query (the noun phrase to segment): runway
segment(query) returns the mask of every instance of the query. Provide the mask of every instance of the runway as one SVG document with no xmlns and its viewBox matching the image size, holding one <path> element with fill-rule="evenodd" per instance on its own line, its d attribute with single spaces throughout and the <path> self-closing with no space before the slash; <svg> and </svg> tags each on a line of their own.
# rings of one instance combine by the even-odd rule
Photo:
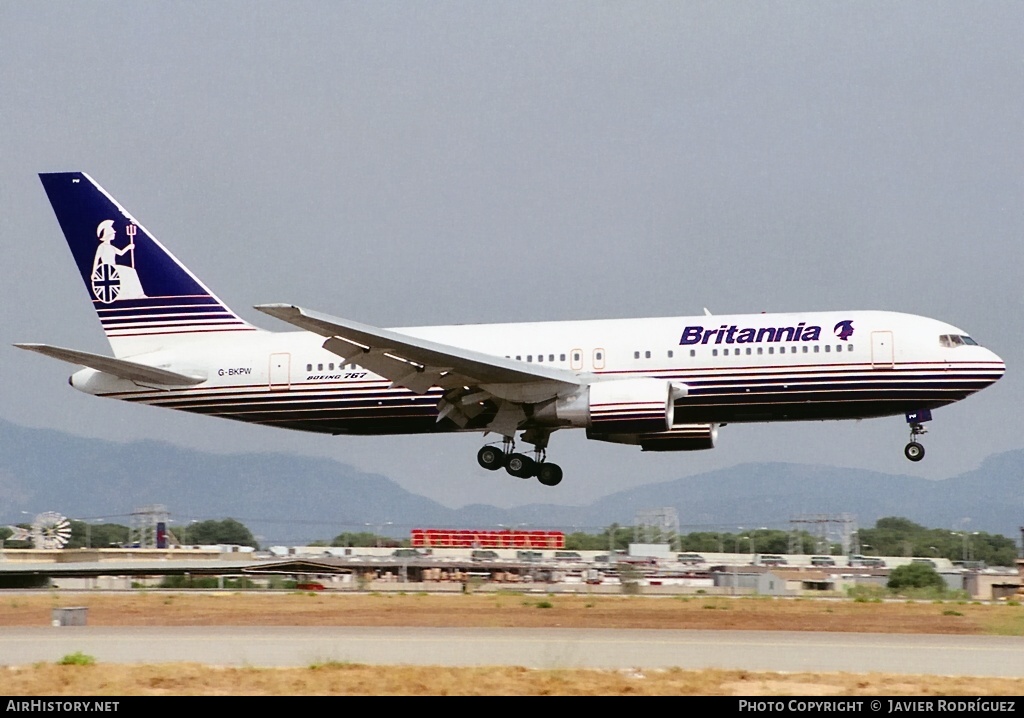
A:
<svg viewBox="0 0 1024 718">
<path fill-rule="evenodd" d="M 517 666 L 540 669 L 594 668 L 607 669 L 703 669 L 714 668 L 759 671 L 797 671 L 913 674 L 1000 677 L 1024 677 L 1024 637 L 893 634 L 605 629 L 559 629 L 348 627 L 112 627 L 66 626 L 0 629 L 0 665 L 20 665 L 59 661 L 63 656 L 80 651 L 103 663 L 198 662 L 213 665 L 265 667 L 308 666 L 331 661 L 374 665 Z"/>
</svg>

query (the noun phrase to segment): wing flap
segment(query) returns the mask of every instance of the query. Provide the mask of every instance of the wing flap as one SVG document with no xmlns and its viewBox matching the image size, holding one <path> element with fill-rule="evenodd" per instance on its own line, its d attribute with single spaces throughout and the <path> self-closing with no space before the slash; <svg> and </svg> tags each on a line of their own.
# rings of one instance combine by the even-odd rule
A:
<svg viewBox="0 0 1024 718">
<path fill-rule="evenodd" d="M 124 379 L 141 383 L 145 385 L 174 386 L 193 386 L 207 381 L 205 376 L 188 375 L 123 359 L 119 359 L 91 353 L 43 344 L 13 344 L 19 348 L 35 352 L 70 363 L 85 366 Z"/>
</svg>

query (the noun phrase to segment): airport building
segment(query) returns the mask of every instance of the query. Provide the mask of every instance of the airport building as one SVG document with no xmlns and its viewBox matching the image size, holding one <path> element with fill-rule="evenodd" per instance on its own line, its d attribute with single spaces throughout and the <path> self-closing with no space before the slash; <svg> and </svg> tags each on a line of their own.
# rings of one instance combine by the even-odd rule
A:
<svg viewBox="0 0 1024 718">
<path fill-rule="evenodd" d="M 964 590 L 975 600 L 1024 599 L 1024 560 L 1016 568 L 961 567 L 945 559 L 721 553 L 674 553 L 667 544 L 633 544 L 626 553 L 564 550 L 556 537 L 546 537 L 550 547 L 539 547 L 540 541 L 520 547 L 453 547 L 425 546 L 398 549 L 371 547 L 274 547 L 264 552 L 236 546 L 209 546 L 178 548 L 76 549 L 0 549 L 0 588 L 124 589 L 163 586 L 168 577 L 180 577 L 174 585 L 185 586 L 215 577 L 217 587 L 243 586 L 336 591 L 494 591 L 509 590 L 600 593 L 807 596 L 845 596 L 856 586 L 885 586 L 891 568 L 911 562 L 929 562 L 953 590 Z"/>
</svg>

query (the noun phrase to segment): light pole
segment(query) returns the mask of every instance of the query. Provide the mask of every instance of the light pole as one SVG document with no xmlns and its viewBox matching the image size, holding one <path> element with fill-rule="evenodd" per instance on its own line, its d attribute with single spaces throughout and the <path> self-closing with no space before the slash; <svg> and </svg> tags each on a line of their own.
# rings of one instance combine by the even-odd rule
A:
<svg viewBox="0 0 1024 718">
<path fill-rule="evenodd" d="M 91 523 L 86 522 L 86 541 L 87 545 L 86 548 L 91 548 Z M 103 519 L 97 519 L 96 522 L 99 523 L 103 523 Z"/>
<path fill-rule="evenodd" d="M 733 594 L 735 595 L 738 591 L 738 572 L 739 550 L 739 543 L 741 539 L 740 535 L 743 531 L 743 527 L 738 527 L 738 531 L 735 538 L 734 552 L 735 556 L 732 562 L 733 574 Z M 741 538 L 746 538 L 745 536 Z"/>
<path fill-rule="evenodd" d="M 961 526 L 960 532 L 962 539 L 962 561 L 968 561 L 968 534 L 966 528 L 971 521 L 971 517 L 965 517 L 960 520 Z"/>
<path fill-rule="evenodd" d="M 389 526 L 394 523 L 390 521 L 385 522 L 377 524 L 376 539 L 376 545 L 379 549 L 382 545 L 382 540 L 381 533 L 384 526 Z"/>
</svg>

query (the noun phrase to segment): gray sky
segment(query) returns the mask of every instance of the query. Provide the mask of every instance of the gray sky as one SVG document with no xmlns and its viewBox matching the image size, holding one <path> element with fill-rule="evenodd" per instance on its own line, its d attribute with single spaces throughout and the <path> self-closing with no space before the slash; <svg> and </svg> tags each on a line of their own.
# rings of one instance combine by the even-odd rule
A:
<svg viewBox="0 0 1024 718">
<path fill-rule="evenodd" d="M 788 461 L 853 466 L 940 479 L 974 467 L 987 455 L 1024 446 L 1020 433 L 1024 208 L 1024 16 L 1019 2 L 506 2 L 0 2 L 0 227 L 5 255 L 1 419 L 122 441 L 145 437 L 224 452 L 272 450 L 331 457 L 391 477 L 410 490 L 449 504 L 583 503 L 613 491 L 749 461 Z M 66 170 L 89 172 L 234 309 L 261 327 L 288 328 L 251 309 L 255 303 L 289 302 L 380 326 L 616 317 L 836 309 L 888 309 L 932 316 L 963 328 L 1008 361 L 1007 377 L 975 398 L 935 412 L 923 463 L 903 459 L 904 419 L 724 427 L 715 451 L 659 455 L 586 440 L 581 431 L 557 432 L 548 453 L 567 473 L 557 490 L 485 471 L 475 465 L 480 436 L 340 438 L 255 427 L 88 397 L 67 387 L 68 366 L 9 347 L 14 341 L 40 341 L 99 352 L 109 351 L 36 173 Z"/>
</svg>

